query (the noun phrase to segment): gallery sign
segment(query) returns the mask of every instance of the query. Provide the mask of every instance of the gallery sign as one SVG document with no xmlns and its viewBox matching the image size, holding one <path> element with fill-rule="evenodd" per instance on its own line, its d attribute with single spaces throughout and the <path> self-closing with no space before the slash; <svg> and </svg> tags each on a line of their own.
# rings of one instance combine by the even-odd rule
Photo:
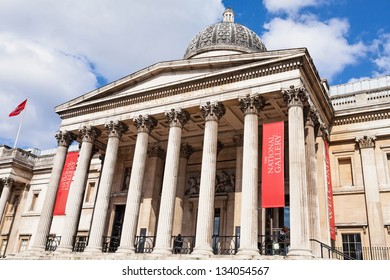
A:
<svg viewBox="0 0 390 280">
<path fill-rule="evenodd" d="M 267 123 L 263 125 L 262 158 L 262 185 L 261 192 L 262 196 L 261 199 L 262 203 L 261 208 L 285 207 L 284 188 L 284 122 Z"/>
<path fill-rule="evenodd" d="M 69 152 L 67 155 L 60 181 L 57 193 L 55 205 L 53 215 L 65 215 L 66 205 L 70 187 L 76 167 L 78 158 L 79 152 Z"/>
</svg>

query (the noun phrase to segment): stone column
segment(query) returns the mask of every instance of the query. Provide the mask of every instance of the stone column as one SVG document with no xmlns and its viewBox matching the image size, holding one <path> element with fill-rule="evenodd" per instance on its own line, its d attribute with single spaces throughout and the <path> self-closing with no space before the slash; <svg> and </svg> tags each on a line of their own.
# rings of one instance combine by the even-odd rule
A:
<svg viewBox="0 0 390 280">
<path fill-rule="evenodd" d="M 74 240 L 77 233 L 80 212 L 82 207 L 84 190 L 86 186 L 90 163 L 93 155 L 94 142 L 99 135 L 100 137 L 101 131 L 94 127 L 90 126 L 85 126 L 79 130 L 80 135 L 79 135 L 82 140 L 81 148 L 73 181 L 70 187 L 69 195 L 66 210 L 66 215 L 60 244 L 57 249 L 56 252 L 60 253 L 71 252 L 73 251 Z"/>
<path fill-rule="evenodd" d="M 308 197 L 308 209 L 310 232 L 310 238 L 315 239 L 319 241 L 321 240 L 320 225 L 320 217 L 317 179 L 316 149 L 315 146 L 315 132 L 318 127 L 319 123 L 318 119 L 319 119 L 318 113 L 314 107 L 310 107 L 310 108 L 306 113 L 306 121 L 305 125 L 306 133 L 306 164 L 307 177 Z M 311 244 L 311 248 L 314 255 L 320 257 L 321 252 L 319 244 L 312 242 Z"/>
<path fill-rule="evenodd" d="M 0 226 L 1 224 L 3 215 L 5 211 L 6 204 L 11 190 L 12 185 L 14 181 L 13 179 L 8 177 L 3 177 L 5 178 L 2 178 L 3 189 L 1 193 L 0 202 Z"/>
<path fill-rule="evenodd" d="M 290 235 L 290 244 L 291 248 L 288 254 L 290 258 L 313 257 L 310 247 L 310 243 L 308 215 L 307 181 L 306 170 L 305 142 L 304 127 L 303 108 L 308 99 L 308 95 L 303 87 L 296 88 L 292 85 L 290 89 L 281 91 L 288 108 L 288 126 L 289 148 L 289 172 L 290 194 L 290 222 L 291 226 Z"/>
<path fill-rule="evenodd" d="M 37 228 L 34 238 L 33 244 L 30 250 L 39 252 L 40 251 L 44 251 L 46 246 L 47 236 L 49 236 L 52 219 L 52 215 L 55 203 L 56 197 L 57 192 L 59 185 L 69 146 L 72 142 L 72 141 L 76 139 L 76 135 L 66 131 L 62 132 L 60 130 L 55 136 L 58 143 L 58 147 L 54 159 L 53 166 L 42 209 Z"/>
<path fill-rule="evenodd" d="M 180 149 L 180 153 L 179 168 L 177 186 L 175 204 L 173 228 L 173 235 L 176 236 L 179 234 L 182 234 L 183 215 L 184 209 L 184 199 L 185 193 L 186 177 L 186 173 L 188 161 L 189 158 L 193 152 L 193 147 L 187 144 L 182 144 Z"/>
<path fill-rule="evenodd" d="M 365 198 L 367 211 L 368 227 L 371 247 L 385 247 L 384 227 L 382 209 L 380 197 L 378 180 L 375 157 L 375 144 L 376 136 L 364 136 L 356 138 L 356 142 L 358 142 L 361 156 L 365 193 Z"/>
<path fill-rule="evenodd" d="M 108 139 L 105 157 L 96 201 L 93 213 L 93 216 L 91 228 L 89 236 L 88 245 L 85 250 L 85 252 L 102 252 L 102 239 L 105 228 L 112 184 L 114 178 L 115 166 L 116 165 L 118 149 L 121 137 L 128 129 L 127 125 L 119 121 L 114 122 L 112 121 L 105 125 L 108 132 Z"/>
<path fill-rule="evenodd" d="M 126 253 L 133 254 L 135 253 L 135 239 L 140 206 L 141 195 L 147 157 L 147 151 L 149 134 L 153 128 L 157 125 L 157 120 L 153 117 L 149 115 L 144 116 L 140 115 L 139 117 L 134 119 L 134 124 L 137 128 L 137 138 L 136 142 L 130 181 L 126 204 L 124 219 L 120 243 L 117 253 L 126 254 Z"/>
<path fill-rule="evenodd" d="M 214 103 L 207 102 L 205 106 L 201 106 L 201 111 L 205 119 L 205 127 L 203 147 L 201 172 L 199 197 L 197 221 L 196 234 L 196 243 L 192 254 L 208 255 L 212 255 L 212 240 L 214 211 L 215 187 L 216 174 L 217 152 L 218 122 L 225 113 L 226 110 L 223 104 L 218 102 Z"/>
<path fill-rule="evenodd" d="M 237 226 L 239 226 L 241 231 L 241 221 L 240 217 L 241 217 L 242 194 L 242 182 L 243 160 L 243 135 L 238 135 L 233 137 L 233 142 L 235 143 L 236 147 L 236 156 L 235 177 L 235 181 L 234 204 L 234 231 Z M 234 234 L 235 236 L 235 231 Z"/>
<path fill-rule="evenodd" d="M 258 255 L 259 252 L 258 247 L 258 172 L 259 174 L 258 165 L 258 116 L 259 110 L 263 109 L 265 102 L 264 98 L 258 96 L 253 96 L 247 95 L 246 97 L 239 100 L 241 109 L 244 114 L 244 131 L 243 154 L 242 185 L 242 194 L 241 215 L 241 224 L 240 247 L 237 254 L 242 255 Z"/>
<path fill-rule="evenodd" d="M 177 110 L 173 109 L 165 115 L 170 125 L 166 159 L 160 206 L 156 239 L 156 244 L 153 253 L 158 254 L 171 254 L 172 252 L 171 242 L 174 213 L 175 199 L 179 167 L 180 150 L 182 129 L 189 118 L 189 113 L 186 111 L 181 109 Z"/>
</svg>

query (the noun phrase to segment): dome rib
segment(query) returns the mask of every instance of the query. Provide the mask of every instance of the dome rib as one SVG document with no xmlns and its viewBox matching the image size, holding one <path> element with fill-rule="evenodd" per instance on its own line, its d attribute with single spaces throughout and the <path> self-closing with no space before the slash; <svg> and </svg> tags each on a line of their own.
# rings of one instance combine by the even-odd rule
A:
<svg viewBox="0 0 390 280">
<path fill-rule="evenodd" d="M 265 52 L 266 48 L 257 34 L 253 31 L 243 25 L 233 22 L 234 15 L 229 7 L 224 13 L 224 21 L 209 26 L 195 36 L 191 41 L 184 55 L 184 59 L 189 59 L 199 54 L 211 51 L 220 51 L 226 50 L 237 51 L 242 53 Z M 226 13 L 230 13 L 230 17 L 225 17 Z"/>
</svg>

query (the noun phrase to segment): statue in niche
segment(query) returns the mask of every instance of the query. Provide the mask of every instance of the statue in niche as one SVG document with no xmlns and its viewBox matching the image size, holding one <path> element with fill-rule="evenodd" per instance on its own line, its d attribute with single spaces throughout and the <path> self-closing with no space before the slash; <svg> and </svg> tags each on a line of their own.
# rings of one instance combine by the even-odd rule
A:
<svg viewBox="0 0 390 280">
<path fill-rule="evenodd" d="M 215 187 L 216 193 L 221 193 L 234 192 L 235 188 L 235 177 L 234 170 L 218 170 L 216 176 L 216 183 Z M 198 195 L 199 195 L 200 185 L 200 173 L 196 173 L 194 174 L 188 174 L 188 178 L 187 183 L 185 189 L 185 195 L 193 196 Z"/>
</svg>

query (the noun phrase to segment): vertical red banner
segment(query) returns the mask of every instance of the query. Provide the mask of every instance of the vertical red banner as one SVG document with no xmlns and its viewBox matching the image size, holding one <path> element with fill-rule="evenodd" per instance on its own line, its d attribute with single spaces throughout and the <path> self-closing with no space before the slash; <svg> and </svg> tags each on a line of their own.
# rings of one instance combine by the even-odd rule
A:
<svg viewBox="0 0 390 280">
<path fill-rule="evenodd" d="M 76 167 L 79 152 L 68 152 L 62 173 L 60 182 L 57 193 L 55 205 L 53 215 L 65 215 L 66 205 L 70 187 Z"/>
<path fill-rule="evenodd" d="M 333 193 L 332 190 L 331 171 L 330 167 L 329 146 L 326 140 L 325 143 L 325 154 L 326 174 L 327 193 L 328 211 L 328 217 L 330 229 L 330 236 L 332 240 L 336 240 L 335 220 L 334 213 Z"/>
<path fill-rule="evenodd" d="M 262 188 L 261 192 L 262 196 L 261 200 L 263 208 L 284 207 L 285 205 L 284 190 L 284 122 L 276 122 L 274 123 L 264 124 L 263 127 L 262 156 Z"/>
</svg>

